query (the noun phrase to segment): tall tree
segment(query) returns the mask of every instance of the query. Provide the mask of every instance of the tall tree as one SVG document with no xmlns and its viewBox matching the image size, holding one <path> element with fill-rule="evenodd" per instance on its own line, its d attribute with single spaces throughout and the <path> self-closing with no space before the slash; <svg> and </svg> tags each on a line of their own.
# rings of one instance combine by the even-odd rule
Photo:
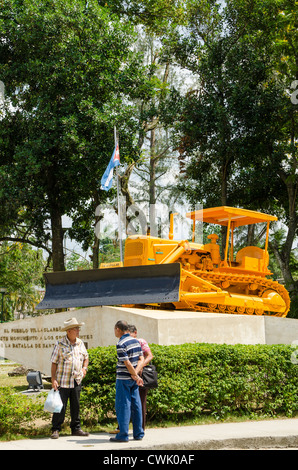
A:
<svg viewBox="0 0 298 470">
<path fill-rule="evenodd" d="M 243 9 L 238 9 L 238 24 L 246 24 L 246 40 L 252 41 L 266 71 L 266 77 L 259 88 L 259 98 L 252 108 L 249 116 L 244 108 L 242 115 L 242 124 L 255 139 L 243 142 L 247 158 L 239 161 L 240 165 L 238 169 L 242 182 L 245 177 L 246 186 L 250 191 L 245 191 L 246 204 L 255 205 L 257 200 L 259 205 L 267 210 L 276 213 L 288 228 L 282 243 L 276 239 L 270 243 L 277 260 L 287 286 L 294 300 L 290 315 L 298 316 L 298 310 L 295 306 L 298 296 L 298 280 L 294 276 L 296 270 L 293 264 L 293 247 L 298 228 L 298 200 L 297 153 L 298 107 L 291 98 L 290 85 L 298 78 L 297 31 L 297 10 L 295 2 L 291 0 L 269 2 L 256 2 L 250 18 Z M 229 13 L 235 15 L 235 3 L 231 1 Z M 239 191 L 235 190 L 234 198 L 239 196 Z"/>
<path fill-rule="evenodd" d="M 133 180 L 136 171 L 140 169 L 142 174 L 147 171 L 147 162 L 149 170 L 148 187 L 146 182 L 145 185 L 148 193 L 147 202 L 153 205 L 159 199 L 160 189 L 157 182 L 165 167 L 164 160 L 167 156 L 170 148 L 168 138 L 156 139 L 161 135 L 167 137 L 168 129 L 164 132 L 165 124 L 160 122 L 161 116 L 165 111 L 166 102 L 165 98 L 169 89 L 169 77 L 172 67 L 172 55 L 167 55 L 163 45 L 163 40 L 169 36 L 183 22 L 185 14 L 185 0 L 133 0 L 129 2 L 121 0 L 111 0 L 107 2 L 99 0 L 99 4 L 106 6 L 124 21 L 128 19 L 138 26 L 139 35 L 137 47 L 144 55 L 148 73 L 148 82 L 155 85 L 145 98 L 137 101 L 139 111 L 138 118 L 139 122 L 138 143 L 140 159 L 127 166 L 121 177 L 121 189 L 126 201 L 126 207 L 134 205 Z M 153 210 L 150 214 L 151 223 L 155 223 Z M 137 200 L 143 199 L 138 190 Z M 127 225 L 131 215 L 127 214 Z"/>
<path fill-rule="evenodd" d="M 94 0 L 54 0 L 50 2 L 43 0 L 2 0 L 0 16 L 0 76 L 5 85 L 6 99 L 5 113 L 1 121 L 0 136 L 0 202 L 5 212 L 10 204 L 14 210 L 9 219 L 12 223 L 23 207 L 32 233 L 37 240 L 47 242 L 51 237 L 53 265 L 53 270 L 64 270 L 63 237 L 62 216 L 82 209 L 99 189 L 101 176 L 110 158 L 113 147 L 113 125 L 120 127 L 126 123 L 126 132 L 122 136 L 122 158 L 134 159 L 135 153 L 133 140 L 135 125 L 128 127 L 133 115 L 129 99 L 145 96 L 142 59 L 133 51 L 132 45 L 135 39 L 133 30 L 129 23 L 121 21 Z M 103 200 L 106 196 L 102 191 Z"/>
<path fill-rule="evenodd" d="M 189 0 L 192 14 L 187 27 L 188 34 L 172 45 L 178 61 L 199 77 L 199 86 L 180 101 L 182 112 L 178 128 L 180 149 L 190 161 L 183 186 L 190 199 L 197 200 L 209 205 L 218 204 L 233 204 L 277 213 L 289 229 L 283 246 L 272 243 L 286 283 L 294 295 L 298 287 L 291 274 L 290 257 L 294 239 L 297 234 L 297 107 L 291 103 L 289 89 L 291 83 L 297 76 L 297 11 L 293 0 L 269 1 L 228 0 L 223 7 L 219 2 Z"/>
</svg>

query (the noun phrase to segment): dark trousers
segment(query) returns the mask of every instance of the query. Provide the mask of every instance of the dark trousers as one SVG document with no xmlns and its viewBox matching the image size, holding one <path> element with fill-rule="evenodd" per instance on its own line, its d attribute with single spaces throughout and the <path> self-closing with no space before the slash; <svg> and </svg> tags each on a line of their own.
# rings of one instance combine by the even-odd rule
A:
<svg viewBox="0 0 298 470">
<path fill-rule="evenodd" d="M 139 392 L 141 401 L 142 411 L 142 424 L 143 430 L 145 430 L 146 420 L 146 406 L 148 389 L 143 388 L 139 387 Z"/>
<path fill-rule="evenodd" d="M 68 399 L 70 403 L 70 407 L 71 421 L 70 425 L 72 432 L 80 429 L 80 400 L 81 384 L 78 385 L 76 382 L 74 388 L 64 388 L 60 387 L 59 391 L 63 405 L 62 409 L 60 413 L 53 413 L 52 420 L 52 431 L 60 431 L 65 418 L 66 410 Z"/>
</svg>

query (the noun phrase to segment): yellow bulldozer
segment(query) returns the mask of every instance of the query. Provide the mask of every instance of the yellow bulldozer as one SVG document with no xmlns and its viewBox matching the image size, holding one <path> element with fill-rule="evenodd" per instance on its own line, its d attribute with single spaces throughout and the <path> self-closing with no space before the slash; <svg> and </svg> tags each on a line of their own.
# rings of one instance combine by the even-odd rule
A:
<svg viewBox="0 0 298 470">
<path fill-rule="evenodd" d="M 224 206 L 196 211 L 185 214 L 192 220 L 193 232 L 192 241 L 179 241 L 173 239 L 174 214 L 171 215 L 169 235 L 167 239 L 142 235 L 135 235 L 128 237 L 125 244 L 124 265 L 112 267 L 106 265 L 101 269 L 45 273 L 46 292 L 43 300 L 36 309 L 61 308 L 106 305 L 128 305 L 138 307 L 148 306 L 152 308 L 188 310 L 203 312 L 216 312 L 238 314 L 286 316 L 290 306 L 289 294 L 283 285 L 268 278 L 273 274 L 268 270 L 269 258 L 268 250 L 269 228 L 270 222 L 278 219 L 274 216 L 244 209 Z M 266 237 L 264 249 L 257 246 L 247 246 L 234 253 L 234 231 L 237 227 L 266 222 Z M 220 256 L 220 248 L 217 234 L 208 234 L 209 244 L 199 244 L 194 241 L 196 220 L 228 227 L 227 231 L 224 255 Z"/>
</svg>

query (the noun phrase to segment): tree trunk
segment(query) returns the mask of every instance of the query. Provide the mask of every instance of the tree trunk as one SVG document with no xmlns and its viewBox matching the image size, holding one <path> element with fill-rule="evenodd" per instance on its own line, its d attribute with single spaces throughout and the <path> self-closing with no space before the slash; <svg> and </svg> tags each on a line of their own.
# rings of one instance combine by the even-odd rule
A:
<svg viewBox="0 0 298 470">
<path fill-rule="evenodd" d="M 288 232 L 287 236 L 286 241 L 281 250 L 278 248 L 277 244 L 273 242 L 270 245 L 273 251 L 278 263 L 282 273 L 286 286 L 289 291 L 291 295 L 298 296 L 298 283 L 294 281 L 291 270 L 290 265 L 290 259 L 291 249 L 288 247 L 292 247 L 293 241 L 297 227 L 297 221 L 290 219 L 288 227 Z"/>
<path fill-rule="evenodd" d="M 51 224 L 52 240 L 52 253 L 53 271 L 65 271 L 63 243 L 64 234 L 62 226 L 62 216 L 58 197 L 59 191 L 56 178 L 56 165 L 54 162 L 51 166 L 46 169 L 47 188 L 47 192 L 49 201 L 49 208 Z"/>
<path fill-rule="evenodd" d="M 151 133 L 150 138 L 150 169 L 149 192 L 149 197 L 150 219 L 150 228 L 152 231 L 154 226 L 155 228 L 156 218 L 155 204 L 156 202 L 156 188 L 155 184 L 156 176 L 156 166 L 157 162 L 155 152 L 156 139 L 155 132 L 155 127 L 149 132 Z"/>
<path fill-rule="evenodd" d="M 53 271 L 65 271 L 64 255 L 63 244 L 63 239 L 64 235 L 62 225 L 62 217 L 58 208 L 56 207 L 52 207 L 51 214 L 51 219 L 52 241 L 52 253 L 53 267 Z"/>
<path fill-rule="evenodd" d="M 93 269 L 95 269 L 99 268 L 99 240 L 95 235 L 94 240 L 94 244 L 92 248 L 92 263 Z"/>
<path fill-rule="evenodd" d="M 275 243 L 271 244 L 273 250 L 282 272 L 286 286 L 291 294 L 291 295 L 298 296 L 298 283 L 294 281 L 290 266 L 290 258 L 293 245 L 296 234 L 298 223 L 298 218 L 296 214 L 297 208 L 296 210 L 298 187 L 298 178 L 289 177 L 282 168 L 279 171 L 279 175 L 286 187 L 288 196 L 288 209 L 289 213 L 288 222 L 288 230 L 286 240 L 281 250 Z M 294 174 L 296 170 L 296 161 L 293 166 Z"/>
<path fill-rule="evenodd" d="M 221 205 L 226 207 L 227 203 L 227 181 L 228 167 L 228 163 L 226 159 L 224 159 L 222 163 L 221 174 Z M 227 235 L 227 227 L 225 226 L 221 226 L 221 236 L 222 240 L 220 250 L 222 260 L 224 257 L 225 250 Z"/>
<path fill-rule="evenodd" d="M 121 176 L 120 179 L 121 192 L 125 199 L 126 209 L 126 214 L 125 229 L 127 234 L 127 232 L 128 226 L 130 222 L 131 218 L 132 217 L 128 216 L 127 212 L 129 208 L 130 207 L 135 204 L 133 197 L 131 195 L 129 188 L 129 179 L 132 172 L 134 168 L 136 163 L 134 161 L 133 163 L 129 165 L 125 171 L 124 175 Z M 118 207 L 115 207 L 115 210 L 118 215 Z"/>
<path fill-rule="evenodd" d="M 249 224 L 247 228 L 247 246 L 248 246 L 254 245 L 254 241 L 255 235 L 254 237 L 255 229 L 255 225 L 253 224 Z"/>
<path fill-rule="evenodd" d="M 95 233 L 94 238 L 94 243 L 92 247 L 92 263 L 93 269 L 95 269 L 99 268 L 99 238 Z M 96 213 L 96 208 L 99 206 L 100 202 L 98 192 L 94 192 L 94 213 Z M 101 220 L 102 216 L 95 215 L 95 220 L 94 227 L 97 227 Z"/>
</svg>

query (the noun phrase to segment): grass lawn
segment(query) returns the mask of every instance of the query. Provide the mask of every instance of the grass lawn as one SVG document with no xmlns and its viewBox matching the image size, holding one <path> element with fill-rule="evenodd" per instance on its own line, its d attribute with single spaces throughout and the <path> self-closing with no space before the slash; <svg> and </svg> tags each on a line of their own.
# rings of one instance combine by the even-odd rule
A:
<svg viewBox="0 0 298 470">
<path fill-rule="evenodd" d="M 11 377 L 7 374 L 11 372 L 20 365 L 10 361 L 6 361 L 2 363 L 0 363 L 0 387 L 13 387 L 18 391 L 23 391 L 27 389 L 28 387 L 28 383 L 26 377 L 26 375 L 20 376 L 15 376 Z"/>
</svg>

